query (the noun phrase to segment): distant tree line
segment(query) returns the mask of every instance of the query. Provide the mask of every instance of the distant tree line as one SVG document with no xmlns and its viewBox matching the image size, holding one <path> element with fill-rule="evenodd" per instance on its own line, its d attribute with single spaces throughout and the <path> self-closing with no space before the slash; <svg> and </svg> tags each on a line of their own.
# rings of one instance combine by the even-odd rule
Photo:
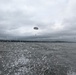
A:
<svg viewBox="0 0 76 75">
<path fill-rule="evenodd" d="M 47 40 L 43 41 L 39 41 L 33 40 L 34 41 L 30 40 L 0 40 L 0 42 L 35 42 L 48 43 L 73 43 L 70 41 L 45 41 Z"/>
</svg>

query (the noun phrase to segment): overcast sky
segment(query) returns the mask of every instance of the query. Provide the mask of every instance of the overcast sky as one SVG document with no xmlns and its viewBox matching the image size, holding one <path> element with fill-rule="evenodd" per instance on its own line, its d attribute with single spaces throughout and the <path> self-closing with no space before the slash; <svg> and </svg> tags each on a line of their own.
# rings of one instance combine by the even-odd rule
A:
<svg viewBox="0 0 76 75">
<path fill-rule="evenodd" d="M 6 38 L 10 39 L 10 38 L 14 39 L 16 36 L 16 38 L 23 37 L 29 37 L 34 36 L 36 35 L 37 37 L 46 38 L 74 38 L 76 37 L 76 0 L 0 0 L 0 39 L 6 39 Z M 33 28 L 37 26 L 40 29 L 38 30 L 34 30 Z"/>
</svg>

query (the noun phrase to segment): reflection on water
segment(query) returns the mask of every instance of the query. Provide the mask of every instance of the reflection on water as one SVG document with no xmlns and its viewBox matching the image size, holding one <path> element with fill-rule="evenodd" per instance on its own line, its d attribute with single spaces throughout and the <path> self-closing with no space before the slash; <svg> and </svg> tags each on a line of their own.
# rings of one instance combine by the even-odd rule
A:
<svg viewBox="0 0 76 75">
<path fill-rule="evenodd" d="M 40 51 L 42 52 L 33 49 L 29 49 L 17 50 L 13 49 L 15 50 L 5 51 L 0 51 L 0 75 L 76 75 L 76 74 L 69 63 L 68 62 L 64 63 L 65 61 L 63 62 L 61 57 L 61 60 L 59 56 L 61 55 L 58 56 L 58 53 L 57 56 L 50 52 L 48 53 L 49 52 Z"/>
</svg>

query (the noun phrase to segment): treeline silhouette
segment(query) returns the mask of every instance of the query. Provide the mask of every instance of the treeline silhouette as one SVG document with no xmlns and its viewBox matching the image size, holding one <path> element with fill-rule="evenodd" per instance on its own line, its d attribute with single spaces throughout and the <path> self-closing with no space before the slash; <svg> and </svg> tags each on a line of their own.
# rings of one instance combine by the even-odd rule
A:
<svg viewBox="0 0 76 75">
<path fill-rule="evenodd" d="M 39 41 L 33 40 L 34 41 L 30 40 L 0 40 L 0 42 L 35 42 L 48 43 L 72 43 L 72 41 L 47 41 L 45 40 L 46 41 L 41 41 L 37 40 Z M 75 41 L 74 43 L 76 43 Z"/>
</svg>

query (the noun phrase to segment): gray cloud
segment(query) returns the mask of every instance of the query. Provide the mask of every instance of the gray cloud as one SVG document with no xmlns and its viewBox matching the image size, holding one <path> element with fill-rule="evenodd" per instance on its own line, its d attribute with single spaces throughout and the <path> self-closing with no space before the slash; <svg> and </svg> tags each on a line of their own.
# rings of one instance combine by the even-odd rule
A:
<svg viewBox="0 0 76 75">
<path fill-rule="evenodd" d="M 24 37 L 22 38 L 30 37 L 30 38 L 35 36 L 36 33 L 37 37 L 42 38 L 60 38 L 58 39 L 62 38 L 75 37 L 76 31 L 76 0 L 31 0 L 33 1 L 29 0 L 3 0 L 1 1 L 0 2 L 0 38 L 3 39 L 1 38 L 6 39 L 4 38 L 12 39 L 10 38 L 14 39 L 15 37 L 17 38 L 21 37 L 20 38 Z M 34 26 L 38 26 L 39 28 L 39 30 L 37 31 L 33 29 Z"/>
</svg>

